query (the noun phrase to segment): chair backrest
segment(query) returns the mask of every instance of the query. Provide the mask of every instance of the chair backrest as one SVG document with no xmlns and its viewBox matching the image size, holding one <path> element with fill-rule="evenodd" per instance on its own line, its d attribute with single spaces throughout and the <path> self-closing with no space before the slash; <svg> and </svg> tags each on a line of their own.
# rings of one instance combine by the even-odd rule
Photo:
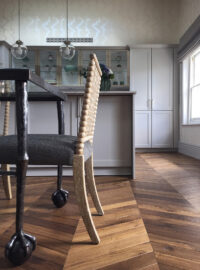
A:
<svg viewBox="0 0 200 270">
<path fill-rule="evenodd" d="M 8 135 L 9 124 L 10 112 L 10 103 L 9 101 L 5 102 L 4 113 L 5 114 L 1 117 L 0 118 L 3 119 L 2 123 L 3 121 L 2 134 L 0 134 L 4 136 Z M 3 88 L 5 89 L 1 89 L 1 91 L 10 92 L 10 82 L 8 81 L 4 81 L 4 86 Z M 1 102 L 0 104 L 0 109 L 1 107 Z"/>
<path fill-rule="evenodd" d="M 91 54 L 90 57 L 90 61 L 88 69 L 86 82 L 85 91 L 81 116 L 78 137 L 78 142 L 76 148 L 76 154 L 78 154 L 82 155 L 83 153 L 84 146 L 84 142 L 89 141 L 92 143 L 93 141 L 94 132 L 96 116 L 99 96 L 100 86 L 102 73 L 99 64 L 98 60 L 95 54 Z"/>
</svg>

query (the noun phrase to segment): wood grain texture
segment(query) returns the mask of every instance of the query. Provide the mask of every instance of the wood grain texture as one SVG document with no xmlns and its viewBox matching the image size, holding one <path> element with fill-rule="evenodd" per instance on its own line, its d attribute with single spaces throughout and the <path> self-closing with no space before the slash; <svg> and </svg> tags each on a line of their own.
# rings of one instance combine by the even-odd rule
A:
<svg viewBox="0 0 200 270">
<path fill-rule="evenodd" d="M 200 172 L 199 161 L 179 154 L 171 153 L 145 153 L 137 155 L 136 168 L 136 180 L 132 182 L 133 190 L 143 219 L 159 265 L 161 270 L 195 270 L 200 269 L 200 202 L 199 198 L 200 190 Z"/>
<path fill-rule="evenodd" d="M 76 197 L 78 202 L 81 215 L 83 219 L 84 223 L 92 242 L 96 244 L 98 244 L 100 241 L 99 237 L 94 224 L 90 210 L 87 195 L 85 179 L 85 171 L 84 156 L 82 155 L 74 155 L 73 160 L 73 169 L 74 185 Z"/>
<path fill-rule="evenodd" d="M 75 234 L 73 240 L 73 245 L 68 254 L 64 268 L 66 270 L 73 270 L 78 269 L 83 270 L 102 269 L 159 269 L 147 234 L 131 189 L 130 182 L 126 177 L 98 177 L 97 180 L 99 193 L 105 214 L 103 217 L 94 216 L 93 218 L 101 240 L 101 243 L 97 246 L 86 244 L 88 241 L 88 236 L 85 232 L 84 226 L 82 220 L 80 220 Z M 92 213 L 95 213 L 95 208 L 93 208 Z"/>
<path fill-rule="evenodd" d="M 78 136 L 78 141 L 76 147 L 76 154 L 83 155 L 84 143 L 84 142 L 89 141 L 93 144 L 93 139 L 95 126 L 96 116 L 98 104 L 101 79 L 101 77 L 102 73 L 99 65 L 98 60 L 95 54 L 91 54 L 90 57 L 90 61 L 87 73 L 87 77 L 86 81 L 85 90 L 81 115 Z"/>
<path fill-rule="evenodd" d="M 94 177 L 93 160 L 93 154 L 92 154 L 89 159 L 85 162 L 85 179 L 89 190 L 95 207 L 98 214 L 99 215 L 101 216 L 104 215 L 104 212 L 101 205 L 99 197 L 97 191 Z"/>
<path fill-rule="evenodd" d="M 63 185 L 70 193 L 70 197 L 67 205 L 63 208 L 56 209 L 53 205 L 50 199 L 52 193 L 55 189 L 56 182 L 56 178 L 52 177 L 28 177 L 27 181 L 25 201 L 25 231 L 37 237 L 37 248 L 33 253 L 32 257 L 22 266 L 15 268 L 21 270 L 42 270 L 46 269 L 57 270 L 65 269 L 110 270 L 126 269 L 127 270 L 157 270 L 159 269 L 147 234 L 131 188 L 130 181 L 127 177 L 96 177 L 98 191 L 105 213 L 104 217 L 95 215 L 96 210 L 89 195 L 89 202 L 92 212 L 94 221 L 101 238 L 101 242 L 98 246 L 91 244 L 90 239 L 83 223 L 75 197 L 74 190 L 74 183 L 71 177 L 64 178 Z M 15 200 L 7 201 L 0 185 L 0 269 L 6 270 L 14 268 L 9 264 L 4 257 L 4 247 L 10 237 L 14 231 L 15 207 Z M 15 182 L 13 177 L 12 180 L 13 190 L 15 195 Z"/>
</svg>

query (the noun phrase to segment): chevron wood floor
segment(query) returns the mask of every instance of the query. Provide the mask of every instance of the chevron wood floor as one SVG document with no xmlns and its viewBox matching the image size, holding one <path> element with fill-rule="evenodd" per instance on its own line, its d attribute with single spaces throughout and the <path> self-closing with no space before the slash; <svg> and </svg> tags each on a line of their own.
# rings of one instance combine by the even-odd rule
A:
<svg viewBox="0 0 200 270">
<path fill-rule="evenodd" d="M 40 270 L 73 270 L 93 270 L 97 269 L 106 270 L 157 270 L 159 269 L 145 228 L 132 191 L 130 180 L 126 177 L 97 177 L 98 189 L 105 213 L 103 217 L 94 216 L 94 220 L 101 239 L 100 245 L 92 245 L 83 225 L 76 202 L 73 191 L 73 182 L 71 178 L 64 178 L 64 185 L 70 192 L 70 198 L 68 203 L 63 209 L 55 209 L 52 204 L 50 199 L 51 195 L 55 188 L 55 178 L 46 178 L 42 177 L 34 178 L 27 178 L 25 213 L 25 231 L 37 237 L 37 248 L 28 262 L 15 269 Z M 15 200 L 9 201 L 5 200 L 1 184 L 0 189 L 0 269 L 6 270 L 14 268 L 4 259 L 4 247 L 10 237 L 13 233 L 15 228 L 14 222 L 15 214 Z M 15 186 L 13 181 L 13 193 L 15 193 Z M 95 214 L 93 207 L 91 211 Z"/>
<path fill-rule="evenodd" d="M 200 161 L 178 154 L 158 153 L 154 154 L 137 154 L 137 167 L 136 180 L 132 182 L 133 190 L 153 248 L 160 270 L 177 270 L 181 269 L 188 270 L 200 270 L 200 194 Z"/>
<path fill-rule="evenodd" d="M 32 258 L 22 266 L 15 269 L 61 270 L 80 269 L 93 270 L 97 269 L 106 270 L 181 270 L 200 270 L 200 170 L 199 161 L 182 155 L 165 153 L 145 154 L 137 154 L 136 171 L 137 180 L 131 181 L 126 177 L 97 177 L 98 190 L 105 212 L 105 217 L 94 216 L 94 220 L 102 241 L 99 246 L 91 245 L 89 239 L 82 222 L 73 192 L 73 182 L 71 178 L 64 178 L 64 184 L 70 192 L 70 199 L 67 205 L 62 209 L 56 209 L 51 205 L 50 197 L 55 187 L 55 178 L 28 178 L 27 182 L 25 212 L 25 231 L 36 236 L 38 241 L 37 249 L 33 254 Z M 0 269 L 14 269 L 4 258 L 4 247 L 14 230 L 15 200 L 9 201 L 5 200 L 0 182 Z M 15 192 L 15 186 L 13 182 L 13 192 Z M 95 214 L 93 207 L 92 213 Z M 91 208 L 93 206 L 90 200 Z"/>
</svg>

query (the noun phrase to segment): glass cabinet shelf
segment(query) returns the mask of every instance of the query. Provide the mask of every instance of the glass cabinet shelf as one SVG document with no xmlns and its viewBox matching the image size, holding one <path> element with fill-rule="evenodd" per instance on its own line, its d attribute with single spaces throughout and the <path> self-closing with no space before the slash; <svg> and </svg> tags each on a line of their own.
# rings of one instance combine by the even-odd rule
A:
<svg viewBox="0 0 200 270">
<path fill-rule="evenodd" d="M 61 70 L 61 78 L 62 82 L 61 85 L 65 85 L 76 86 L 80 85 L 80 75 L 78 62 L 79 56 L 79 51 L 76 50 L 75 55 L 72 60 L 61 59 L 62 63 Z"/>
<path fill-rule="evenodd" d="M 55 50 L 40 50 L 39 53 L 39 73 L 41 78 L 42 78 L 49 83 L 53 84 L 57 84 L 57 53 L 59 53 Z"/>
<path fill-rule="evenodd" d="M 89 62 L 91 53 L 95 53 L 100 63 L 105 65 L 113 71 L 114 75 L 114 79 L 111 80 L 111 90 L 116 88 L 120 90 L 126 89 L 127 91 L 129 87 L 129 47 L 76 47 L 76 52 L 74 58 L 71 60 L 62 59 L 59 52 L 59 47 L 50 46 L 46 47 L 46 46 L 41 47 L 37 46 L 32 46 L 28 48 L 28 54 L 26 58 L 22 60 L 19 60 L 12 58 L 12 66 L 16 68 L 29 68 L 49 83 L 61 86 L 79 86 L 77 87 L 84 86 L 86 79 L 81 75 L 83 71 L 87 69 Z"/>
<path fill-rule="evenodd" d="M 112 79 L 112 85 L 117 86 L 123 86 L 128 84 L 127 71 L 128 73 L 127 66 L 127 55 L 126 51 L 111 51 L 110 56 L 111 61 L 110 66 L 114 74 L 114 79 Z"/>
</svg>

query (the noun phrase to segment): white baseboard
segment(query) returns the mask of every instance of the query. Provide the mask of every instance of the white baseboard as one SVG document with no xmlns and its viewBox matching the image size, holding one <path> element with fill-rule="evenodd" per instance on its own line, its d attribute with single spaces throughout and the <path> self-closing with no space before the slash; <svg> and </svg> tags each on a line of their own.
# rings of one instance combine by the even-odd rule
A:
<svg viewBox="0 0 200 270">
<path fill-rule="evenodd" d="M 188 144 L 180 142 L 179 143 L 178 152 L 188 156 L 190 156 L 197 159 L 200 159 L 200 146 Z"/>
<path fill-rule="evenodd" d="M 28 169 L 27 174 L 27 176 L 56 176 L 57 174 L 57 169 L 54 167 L 49 167 L 51 166 L 45 167 L 40 166 L 34 167 L 30 166 Z M 95 168 L 94 172 L 96 176 L 97 175 L 131 175 L 131 168 L 120 167 L 116 168 L 116 167 L 111 168 L 107 168 L 103 167 L 105 168 Z M 63 170 L 63 176 L 72 176 L 72 168 L 66 168 L 66 166 Z"/>
<path fill-rule="evenodd" d="M 178 150 L 178 148 L 136 148 L 136 153 L 155 153 L 170 152 L 177 152 Z"/>
</svg>

